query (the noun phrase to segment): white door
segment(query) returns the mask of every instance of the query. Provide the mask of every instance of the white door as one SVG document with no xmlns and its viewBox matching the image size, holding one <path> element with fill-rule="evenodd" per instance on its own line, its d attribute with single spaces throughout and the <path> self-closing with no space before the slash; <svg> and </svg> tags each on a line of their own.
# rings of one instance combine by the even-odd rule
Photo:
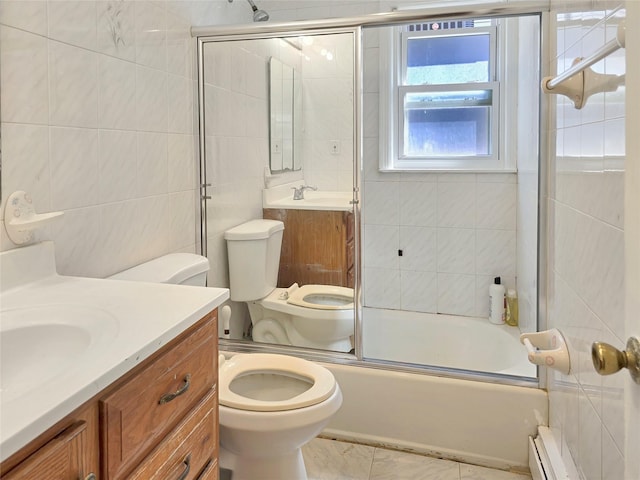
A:
<svg viewBox="0 0 640 480">
<path fill-rule="evenodd" d="M 626 319 L 625 327 L 627 339 L 631 335 L 640 337 L 640 139 L 638 133 L 640 125 L 640 56 L 637 51 L 640 46 L 640 2 L 627 0 L 626 63 L 626 156 L 625 179 L 625 247 Z M 628 376 L 626 385 L 625 412 L 626 419 L 625 428 L 625 479 L 640 479 L 640 385 L 636 384 Z"/>
</svg>

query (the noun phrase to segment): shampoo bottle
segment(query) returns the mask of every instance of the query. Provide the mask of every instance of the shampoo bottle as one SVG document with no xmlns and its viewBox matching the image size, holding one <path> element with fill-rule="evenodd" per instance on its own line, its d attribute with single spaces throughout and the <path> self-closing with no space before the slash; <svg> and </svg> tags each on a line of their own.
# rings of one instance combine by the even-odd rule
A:
<svg viewBox="0 0 640 480">
<path fill-rule="evenodd" d="M 494 324 L 505 324 L 505 287 L 501 283 L 500 277 L 495 277 L 494 282 L 489 289 L 490 308 L 489 315 L 489 321 Z"/>
</svg>

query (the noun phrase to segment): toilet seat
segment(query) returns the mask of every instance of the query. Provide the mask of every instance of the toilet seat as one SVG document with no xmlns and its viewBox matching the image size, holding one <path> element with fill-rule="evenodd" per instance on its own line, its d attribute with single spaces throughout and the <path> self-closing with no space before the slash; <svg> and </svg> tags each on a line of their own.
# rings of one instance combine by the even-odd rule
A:
<svg viewBox="0 0 640 480">
<path fill-rule="evenodd" d="M 316 364 L 299 358 L 285 355 L 253 353 L 249 354 L 237 354 L 223 363 L 219 370 L 220 374 L 218 383 L 220 404 L 227 407 L 243 410 L 270 412 L 293 410 L 321 403 L 332 395 L 336 389 L 336 383 L 335 379 L 329 370 Z M 310 387 L 301 393 L 290 398 L 279 400 L 260 400 L 240 395 L 232 391 L 230 387 L 234 380 L 247 375 L 263 373 L 273 374 L 303 379 L 312 383 Z"/>
<path fill-rule="evenodd" d="M 354 294 L 353 289 L 346 287 L 327 285 L 308 284 L 300 287 L 292 291 L 288 296 L 287 303 L 303 307 L 324 310 L 349 310 L 353 309 L 353 302 Z M 316 302 L 312 301 L 315 296 L 318 300 Z M 320 301 L 324 298 L 325 301 Z"/>
</svg>

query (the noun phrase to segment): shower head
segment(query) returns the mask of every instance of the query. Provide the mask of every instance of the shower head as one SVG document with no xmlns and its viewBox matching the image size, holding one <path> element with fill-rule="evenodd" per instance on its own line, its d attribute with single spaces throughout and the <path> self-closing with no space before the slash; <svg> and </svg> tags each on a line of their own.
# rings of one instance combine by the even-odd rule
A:
<svg viewBox="0 0 640 480">
<path fill-rule="evenodd" d="M 259 9 L 257 7 L 253 1 L 254 0 L 247 0 L 251 7 L 253 11 L 253 21 L 256 22 L 261 22 L 269 20 L 269 15 L 265 10 Z M 229 4 L 233 2 L 233 0 L 228 0 Z"/>
<path fill-rule="evenodd" d="M 257 7 L 253 1 L 254 0 L 247 0 L 251 7 L 253 11 L 253 21 L 256 22 L 260 22 L 269 20 L 269 14 L 265 11 L 257 8 Z"/>
</svg>

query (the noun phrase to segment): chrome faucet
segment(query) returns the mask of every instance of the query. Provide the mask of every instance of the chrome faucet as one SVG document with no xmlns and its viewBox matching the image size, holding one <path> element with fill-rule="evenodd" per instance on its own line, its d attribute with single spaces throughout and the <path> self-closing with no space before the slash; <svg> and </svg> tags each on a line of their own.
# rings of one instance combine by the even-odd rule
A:
<svg viewBox="0 0 640 480">
<path fill-rule="evenodd" d="M 316 191 L 318 187 L 301 185 L 299 188 L 293 187 L 290 188 L 294 189 L 293 200 L 303 200 L 304 198 L 304 191 L 309 189 L 310 190 Z"/>
</svg>

